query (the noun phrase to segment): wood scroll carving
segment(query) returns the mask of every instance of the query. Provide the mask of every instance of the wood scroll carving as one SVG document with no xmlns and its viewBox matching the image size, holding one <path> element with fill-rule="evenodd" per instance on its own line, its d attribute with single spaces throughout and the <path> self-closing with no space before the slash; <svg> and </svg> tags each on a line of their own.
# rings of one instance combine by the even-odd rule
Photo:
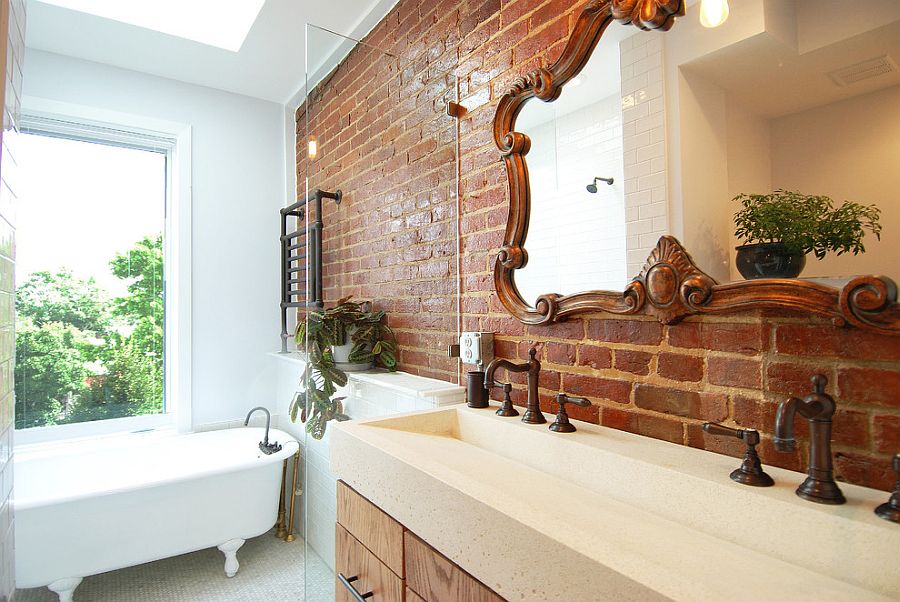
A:
<svg viewBox="0 0 900 602">
<path fill-rule="evenodd" d="M 531 143 L 527 135 L 515 131 L 515 120 L 523 104 L 535 97 L 549 103 L 558 98 L 563 85 L 582 70 L 608 25 L 614 20 L 646 30 L 669 30 L 684 10 L 683 0 L 593 0 L 588 2 L 578 17 L 567 44 L 558 60 L 548 67 L 534 70 L 518 78 L 499 102 L 493 124 L 493 137 L 506 166 L 509 189 L 509 212 L 503 245 L 495 261 L 494 282 L 499 299 L 512 315 L 526 324 L 549 324 L 579 314 L 602 311 L 617 314 L 649 314 L 670 325 L 692 314 L 723 313 L 765 309 L 785 309 L 828 317 L 838 326 L 850 325 L 885 333 L 900 334 L 900 308 L 897 304 L 897 286 L 889 279 L 877 276 L 858 277 L 839 288 L 808 280 L 792 279 L 768 279 L 719 284 L 695 265 L 686 250 L 671 236 L 662 236 L 638 276 L 622 291 L 590 291 L 567 295 L 548 294 L 540 296 L 532 308 L 523 300 L 514 283 L 514 272 L 527 264 L 528 256 L 525 246 L 531 209 L 529 177 L 525 158 Z"/>
</svg>

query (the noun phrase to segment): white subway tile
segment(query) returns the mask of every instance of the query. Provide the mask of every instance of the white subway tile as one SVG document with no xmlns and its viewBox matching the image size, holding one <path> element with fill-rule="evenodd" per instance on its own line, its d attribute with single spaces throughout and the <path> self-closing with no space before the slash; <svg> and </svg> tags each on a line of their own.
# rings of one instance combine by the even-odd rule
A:
<svg viewBox="0 0 900 602">
<path fill-rule="evenodd" d="M 641 220 L 662 216 L 666 215 L 667 207 L 665 203 L 653 203 L 639 208 L 639 213 Z"/>
<path fill-rule="evenodd" d="M 635 140 L 646 140 L 646 144 L 642 144 L 640 148 L 637 149 L 637 155 L 638 161 L 645 161 L 654 159 L 664 157 L 665 153 L 665 147 L 663 143 L 649 144 L 649 132 L 643 132 L 642 134 L 634 137 Z M 659 171 L 653 169 L 651 165 L 651 171 Z"/>
</svg>

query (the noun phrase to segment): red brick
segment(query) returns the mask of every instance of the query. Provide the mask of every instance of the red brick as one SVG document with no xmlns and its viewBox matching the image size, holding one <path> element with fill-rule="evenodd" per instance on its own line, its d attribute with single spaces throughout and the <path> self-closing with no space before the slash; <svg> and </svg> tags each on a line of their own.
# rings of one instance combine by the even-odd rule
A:
<svg viewBox="0 0 900 602">
<path fill-rule="evenodd" d="M 803 364 L 797 364 L 784 362 L 769 364 L 766 371 L 767 379 L 766 390 L 791 396 L 802 397 L 812 392 L 811 377 L 817 374 L 824 374 L 829 381 L 825 391 L 832 393 L 835 389 L 831 371 L 820 366 Z"/>
<path fill-rule="evenodd" d="M 838 371 L 838 379 L 841 401 L 859 404 L 871 404 L 896 408 L 900 408 L 900 370 L 891 370 L 871 368 L 846 368 Z"/>
<path fill-rule="evenodd" d="M 666 417 L 643 414 L 635 411 L 608 407 L 603 407 L 601 415 L 601 424 L 607 427 L 677 443 L 684 443 L 683 426 L 680 421 Z"/>
<path fill-rule="evenodd" d="M 601 369 L 610 368 L 612 364 L 612 353 L 609 348 L 590 345 L 578 345 L 578 366 L 586 366 L 595 369 Z"/>
<path fill-rule="evenodd" d="M 655 321 L 631 320 L 613 319 L 609 320 L 591 319 L 587 325 L 587 338 L 593 341 L 597 341 L 617 343 L 628 343 L 642 345 L 659 345 L 662 339 L 662 327 L 660 323 Z"/>
<path fill-rule="evenodd" d="M 584 338 L 585 330 L 584 321 L 576 318 L 575 320 L 544 326 L 528 326 L 527 331 L 530 336 L 548 337 L 580 340 Z"/>
<path fill-rule="evenodd" d="M 832 326 L 816 325 L 782 324 L 777 327 L 775 343 L 778 352 L 791 355 L 833 357 L 887 361 L 900 361 L 900 337 L 879 334 L 856 329 L 840 329 Z"/>
<path fill-rule="evenodd" d="M 539 386 L 542 388 L 548 389 L 552 391 L 559 391 L 561 387 L 561 374 L 555 371 L 544 369 L 542 368 L 539 379 Z"/>
<path fill-rule="evenodd" d="M 701 334 L 701 324 L 697 322 L 681 322 L 683 323 L 667 327 L 667 336 L 669 344 L 676 347 L 689 348 L 700 348 L 702 343 Z"/>
<path fill-rule="evenodd" d="M 663 352 L 657 357 L 657 373 L 661 376 L 673 380 L 692 382 L 699 382 L 703 377 L 703 357 Z"/>
<path fill-rule="evenodd" d="M 866 448 L 869 443 L 869 418 L 867 413 L 838 407 L 833 418 L 833 431 L 832 438 L 835 443 L 860 448 Z"/>
<path fill-rule="evenodd" d="M 717 356 L 710 356 L 707 360 L 707 380 L 712 384 L 734 387 L 758 389 L 762 387 L 762 364 L 760 360 Z"/>
<path fill-rule="evenodd" d="M 683 424 L 679 421 L 660 416 L 654 416 L 642 414 L 636 414 L 636 428 L 633 432 L 638 434 L 679 444 L 683 443 L 684 439 L 684 429 Z"/>
<path fill-rule="evenodd" d="M 576 354 L 576 346 L 571 344 L 550 342 L 546 344 L 546 356 L 548 361 L 556 364 L 571 365 L 575 362 Z"/>
<path fill-rule="evenodd" d="M 635 387 L 634 401 L 636 406 L 645 409 L 680 416 L 716 422 L 724 420 L 727 416 L 727 399 L 724 395 L 682 390 L 642 383 L 637 383 Z"/>
<path fill-rule="evenodd" d="M 614 363 L 616 369 L 639 375 L 648 375 L 650 363 L 653 356 L 649 353 L 640 351 L 624 350 L 615 350 L 614 355 L 615 360 Z"/>
<path fill-rule="evenodd" d="M 565 374 L 563 380 L 563 389 L 567 394 L 598 399 L 604 399 L 625 404 L 629 403 L 632 384 L 628 381 L 625 381 L 574 374 Z"/>
<path fill-rule="evenodd" d="M 733 419 L 740 427 L 755 429 L 762 432 L 772 432 L 774 428 L 776 410 L 778 404 L 767 400 L 741 395 L 732 396 Z"/>
<path fill-rule="evenodd" d="M 636 413 L 632 410 L 621 409 L 612 407 L 604 406 L 601 411 L 600 419 L 603 426 L 633 432 L 631 427 L 632 423 L 637 423 L 634 419 Z"/>
<path fill-rule="evenodd" d="M 876 415 L 873 420 L 873 435 L 875 450 L 884 453 L 900 453 L 900 416 L 894 415 Z"/>
<path fill-rule="evenodd" d="M 756 447 L 761 460 L 764 465 L 768 465 L 775 466 L 799 472 L 805 472 L 806 466 L 801 455 L 801 447 L 799 444 L 793 451 L 785 452 L 777 450 L 774 446 L 770 437 L 765 437 L 761 440 L 761 444 Z M 802 476 L 798 475 L 798 485 L 802 480 Z"/>
<path fill-rule="evenodd" d="M 834 454 L 835 477 L 840 480 L 887 491 L 891 491 L 896 481 L 896 474 L 892 471 L 890 458 L 884 458 L 853 452 L 839 451 Z"/>
<path fill-rule="evenodd" d="M 550 24 L 522 40 L 513 48 L 514 56 L 514 62 L 518 64 L 543 52 L 553 44 L 568 34 L 568 18 L 562 17 L 557 20 L 550 23 Z"/>
<path fill-rule="evenodd" d="M 703 323 L 701 327 L 701 336 L 702 344 L 705 349 L 721 351 L 742 353 L 752 355 L 768 349 L 769 327 L 762 324 L 738 324 L 716 323 Z"/>
</svg>

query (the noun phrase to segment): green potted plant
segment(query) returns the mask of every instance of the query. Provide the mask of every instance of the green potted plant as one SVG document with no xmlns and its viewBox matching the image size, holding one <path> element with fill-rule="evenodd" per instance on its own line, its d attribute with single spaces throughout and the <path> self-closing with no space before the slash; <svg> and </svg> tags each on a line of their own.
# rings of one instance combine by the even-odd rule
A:
<svg viewBox="0 0 900 602">
<path fill-rule="evenodd" d="M 347 375 L 335 361 L 335 348 L 350 345 L 347 361 L 351 364 L 379 365 L 391 371 L 396 370 L 397 364 L 396 353 L 398 349 L 394 333 L 384 320 L 385 311 L 370 311 L 368 304 L 354 302 L 349 297 L 339 300 L 334 307 L 322 310 L 312 310 L 298 323 L 295 340 L 297 349 L 307 354 L 304 370 L 301 376 L 301 391 L 291 404 L 290 411 L 291 420 L 296 421 L 299 413 L 301 421 L 306 424 L 306 431 L 316 439 L 324 437 L 327 422 L 333 419 L 342 420 L 348 419 L 343 410 L 343 397 L 334 397 L 338 387 L 347 385 Z"/>
<path fill-rule="evenodd" d="M 771 195 L 741 194 L 733 198 L 743 206 L 734 216 L 735 235 L 746 243 L 737 247 L 736 263 L 739 271 L 746 279 L 767 278 L 793 278 L 798 276 L 804 268 L 807 254 L 811 252 L 820 261 L 829 252 L 858 254 L 865 251 L 863 239 L 868 230 L 880 240 L 881 226 L 879 222 L 880 211 L 876 206 L 847 201 L 837 207 L 832 199 L 826 196 L 807 195 L 777 188 Z"/>
</svg>

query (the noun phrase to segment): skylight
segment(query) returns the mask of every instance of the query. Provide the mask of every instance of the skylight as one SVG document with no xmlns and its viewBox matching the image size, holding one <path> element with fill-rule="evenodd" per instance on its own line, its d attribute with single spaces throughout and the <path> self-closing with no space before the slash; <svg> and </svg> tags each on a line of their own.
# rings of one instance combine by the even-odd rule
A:
<svg viewBox="0 0 900 602">
<path fill-rule="evenodd" d="M 235 52 L 239 51 L 265 0 L 156 0 L 143 2 L 116 0 L 39 0 L 44 3 L 125 23 L 179 37 Z"/>
</svg>

